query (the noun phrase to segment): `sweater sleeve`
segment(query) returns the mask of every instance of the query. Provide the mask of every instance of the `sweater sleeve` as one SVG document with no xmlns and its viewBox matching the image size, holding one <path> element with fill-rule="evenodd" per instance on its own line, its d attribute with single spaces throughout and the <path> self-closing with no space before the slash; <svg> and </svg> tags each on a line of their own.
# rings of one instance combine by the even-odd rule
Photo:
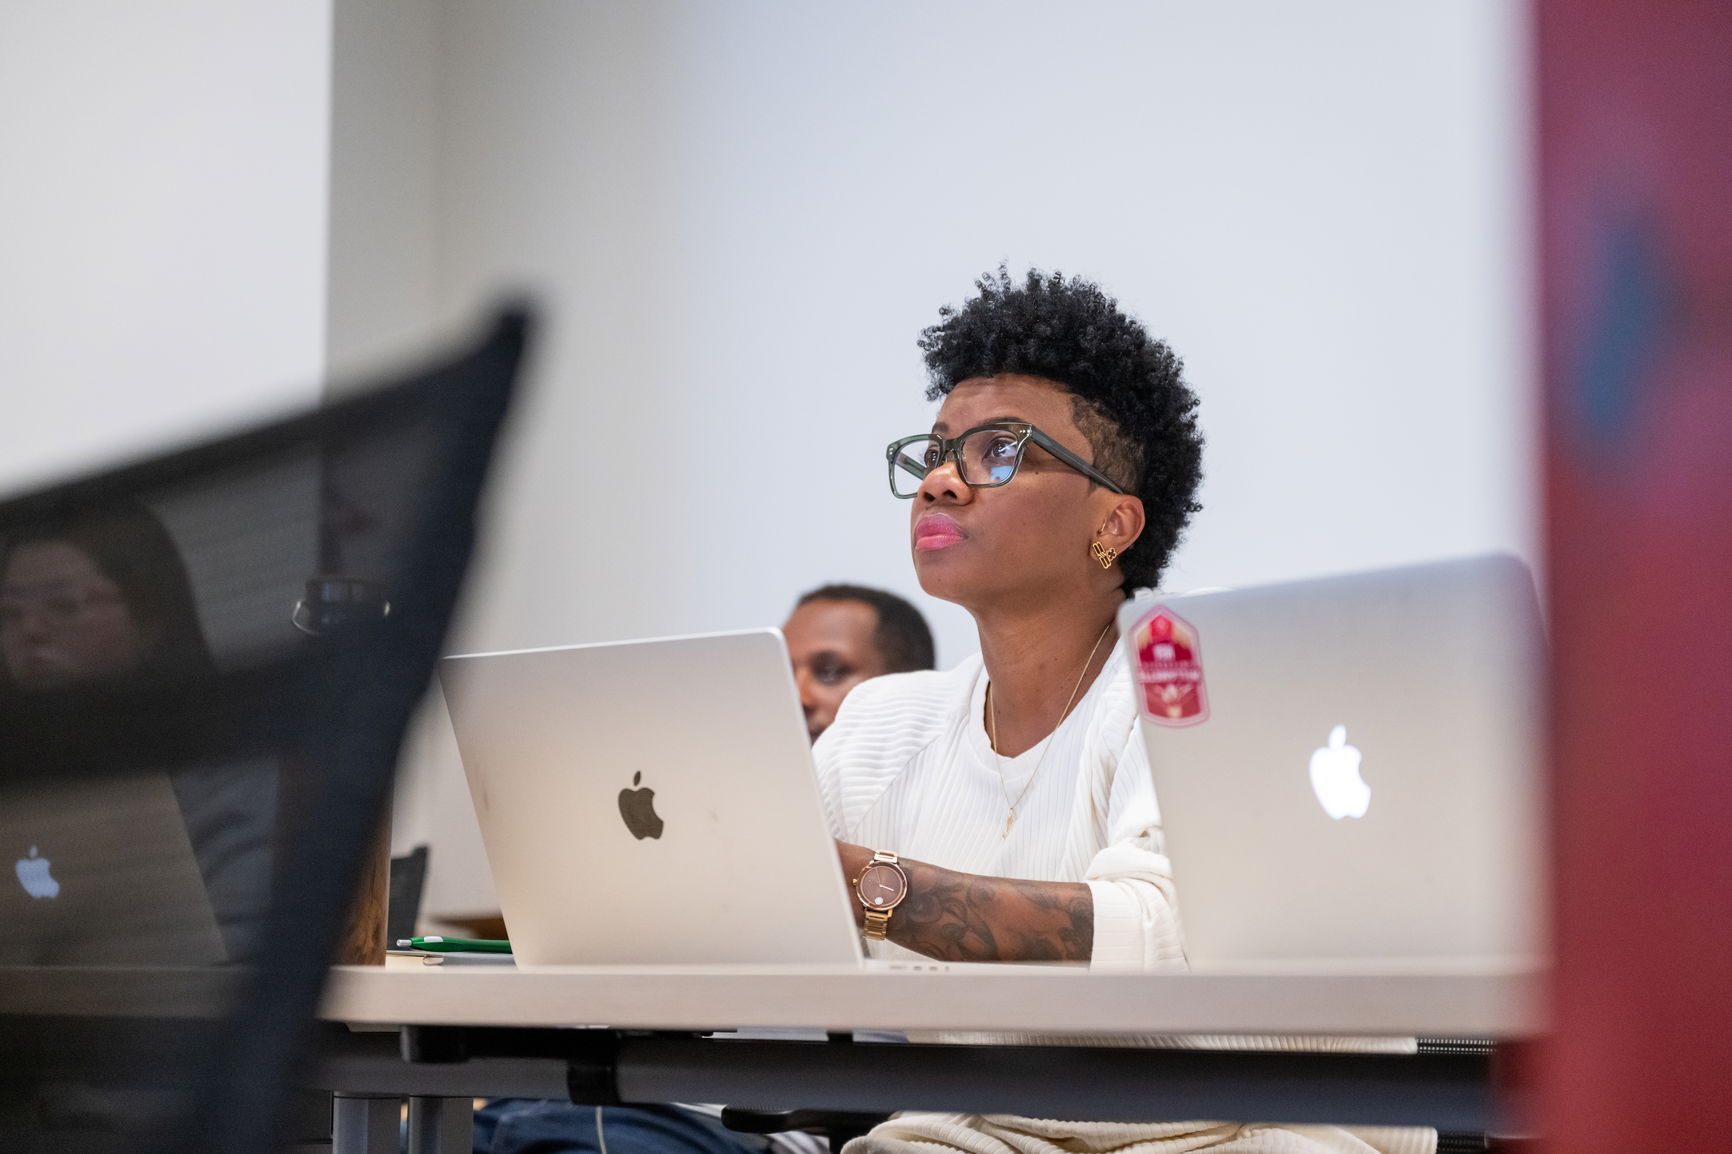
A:
<svg viewBox="0 0 1732 1154">
<path fill-rule="evenodd" d="M 1094 905 L 1094 943 L 1091 967 L 1098 970 L 1177 971 L 1187 968 L 1173 882 L 1145 750 L 1130 701 L 1121 699 L 1109 712 L 1119 714 L 1097 730 L 1104 743 L 1093 754 L 1096 763 L 1095 804 L 1098 812 L 1105 811 L 1106 842 L 1090 862 L 1083 879 L 1089 885 Z"/>
</svg>

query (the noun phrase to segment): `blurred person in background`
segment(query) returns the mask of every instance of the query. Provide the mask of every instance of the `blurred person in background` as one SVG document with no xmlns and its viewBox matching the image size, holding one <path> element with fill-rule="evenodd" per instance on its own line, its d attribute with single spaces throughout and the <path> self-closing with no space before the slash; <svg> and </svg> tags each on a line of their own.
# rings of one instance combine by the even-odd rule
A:
<svg viewBox="0 0 1732 1154">
<path fill-rule="evenodd" d="M 184 684 L 192 694 L 216 671 L 200 620 L 192 583 L 174 539 L 155 513 L 139 503 L 123 502 L 100 509 L 32 523 L 0 544 L 0 698 L 113 682 Z M 267 904 L 276 803 L 276 775 L 268 764 L 164 766 L 229 960 L 244 960 L 259 951 Z"/>
<path fill-rule="evenodd" d="M 85 516 L 39 522 L 0 545 L 0 648 L 6 689 L 26 692 L 134 675 L 197 676 L 211 672 L 210 654 L 199 621 L 190 582 L 174 542 L 158 518 L 142 506 L 128 503 Z"/>
<path fill-rule="evenodd" d="M 789 651 L 810 739 L 814 741 L 832 722 L 843 699 L 861 681 L 887 673 L 933 669 L 934 647 L 931 631 L 919 611 L 907 601 L 889 592 L 852 584 L 828 584 L 802 595 L 782 628 Z"/>
</svg>

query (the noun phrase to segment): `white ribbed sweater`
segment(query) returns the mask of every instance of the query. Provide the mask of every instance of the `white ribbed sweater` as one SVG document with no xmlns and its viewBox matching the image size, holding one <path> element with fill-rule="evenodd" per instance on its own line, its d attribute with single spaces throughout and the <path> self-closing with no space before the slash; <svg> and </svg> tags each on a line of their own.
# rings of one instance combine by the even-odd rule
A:
<svg viewBox="0 0 1732 1154">
<path fill-rule="evenodd" d="M 964 872 L 989 876 L 1088 883 L 1095 903 L 1094 968 L 1143 970 L 1183 968 L 1182 945 L 1154 795 L 1122 651 L 1116 650 L 1062 725 L 1033 749 L 997 764 L 982 721 L 987 678 L 978 654 L 950 671 L 890 675 L 867 681 L 853 690 L 814 750 L 821 790 L 834 834 L 843 840 Z M 910 952 L 888 942 L 871 944 L 875 956 L 914 957 Z M 1009 837 L 1001 837 L 1009 809 L 1008 799 L 1021 798 Z"/>
</svg>

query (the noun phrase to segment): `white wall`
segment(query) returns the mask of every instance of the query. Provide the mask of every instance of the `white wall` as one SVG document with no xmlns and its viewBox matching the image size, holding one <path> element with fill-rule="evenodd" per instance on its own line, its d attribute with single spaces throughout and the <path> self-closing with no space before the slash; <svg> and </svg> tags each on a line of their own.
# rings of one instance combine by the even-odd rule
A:
<svg viewBox="0 0 1732 1154">
<path fill-rule="evenodd" d="M 331 114 L 326 348 L 334 394 L 369 380 L 377 369 L 403 365 L 419 349 L 452 336 L 436 322 L 436 271 L 442 247 L 435 214 L 440 192 L 435 170 L 439 9 L 420 0 L 334 0 L 331 70 Z M 434 842 L 423 905 L 446 912 L 491 910 L 496 902 L 441 698 L 431 692 L 407 738 L 393 801 L 391 849 L 401 855 L 420 843 Z"/>
<path fill-rule="evenodd" d="M 141 7 L 86 0 L 12 0 L 0 9 L 0 374 L 10 406 L 0 430 L 0 486 L 13 487 L 312 397 L 324 363 L 360 371 L 455 323 L 504 286 L 541 293 L 550 325 L 460 648 L 538 644 L 775 623 L 798 591 L 831 579 L 867 580 L 912 594 L 902 506 L 883 493 L 881 445 L 930 421 L 913 337 L 999 259 L 1093 275 L 1186 357 L 1209 439 L 1204 507 L 1169 577 L 1171 587 L 1244 583 L 1500 546 L 1532 555 L 1521 16 L 1512 0 L 1443 5 L 1040 3 L 890 1 L 861 9 L 793 3 L 340 0 L 281 0 L 170 0 Z M 410 756 L 398 842 L 448 824 L 467 804 L 436 709 Z M 468 841 L 437 857 L 430 902 L 479 907 L 491 898 Z M 947 664 L 973 647 L 966 616 L 925 599 Z M 832 445 L 833 472 L 814 470 L 811 439 Z"/>
<path fill-rule="evenodd" d="M 422 0 L 334 0 L 332 40 L 326 355 L 338 391 L 355 382 L 365 383 L 375 368 L 399 366 L 435 333 L 435 277 L 439 247 L 435 217 L 438 190 L 434 166 L 437 125 L 436 84 L 439 8 Z"/>
<path fill-rule="evenodd" d="M 330 5 L 319 0 L 172 0 L 140 6 L 88 0 L 8 0 L 0 10 L 0 312 L 6 318 L 0 365 L 8 418 L 0 424 L 0 489 L 8 490 L 184 440 L 235 420 L 317 398 L 323 363 Z"/>
<path fill-rule="evenodd" d="M 448 0 L 439 15 L 433 145 L 436 314 L 449 323 L 504 285 L 536 290 L 549 322 L 494 519 L 495 533 L 459 647 L 504 648 L 778 623 L 797 592 L 830 579 L 860 580 L 908 593 L 931 611 L 946 665 L 974 648 L 967 616 L 919 597 L 906 554 L 906 506 L 886 494 L 881 446 L 931 422 L 914 337 L 999 259 L 1090 275 L 1185 357 L 1208 440 L 1203 510 L 1167 579 L 1170 588 L 1233 585 L 1494 548 L 1534 554 L 1526 262 L 1522 12 L 1512 0 L 1393 6 L 1367 0 L 1237 5 L 894 0 L 865 7 L 768 0 L 747 4 Z M 468 805 L 447 740 L 435 726 L 421 759 L 426 819 L 438 826 Z M 487 897 L 464 851 L 436 853 L 429 902 L 476 909 Z"/>
<path fill-rule="evenodd" d="M 912 592 L 903 506 L 885 494 L 881 445 L 930 422 L 914 336 L 1000 259 L 1092 275 L 1185 357 L 1209 441 L 1204 508 L 1168 580 L 1172 587 L 1242 583 L 1496 547 L 1531 551 L 1520 14 L 1512 3 L 1386 4 L 886 3 L 863 9 L 792 2 L 593 4 L 519 0 L 445 6 L 439 85 L 439 303 L 453 317 L 502 283 L 539 290 L 551 321 L 489 585 L 467 636 L 473 645 L 516 646 L 778 622 L 796 592 L 827 579 L 860 579 Z M 973 647 L 966 618 L 941 608 L 941 659 L 951 663 Z"/>
</svg>

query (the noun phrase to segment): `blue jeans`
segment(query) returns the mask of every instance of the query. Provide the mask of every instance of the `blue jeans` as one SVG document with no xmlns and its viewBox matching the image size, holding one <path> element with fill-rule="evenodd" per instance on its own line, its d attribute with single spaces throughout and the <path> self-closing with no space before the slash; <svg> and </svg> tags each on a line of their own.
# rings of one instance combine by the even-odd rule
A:
<svg viewBox="0 0 1732 1154">
<path fill-rule="evenodd" d="M 474 1114 L 474 1154 L 598 1154 L 595 1107 L 564 1102 L 506 1098 L 492 1100 Z M 717 1119 L 673 1105 L 602 1107 L 602 1126 L 609 1154 L 762 1154 L 767 1144 L 762 1137 L 729 1132 Z"/>
</svg>

